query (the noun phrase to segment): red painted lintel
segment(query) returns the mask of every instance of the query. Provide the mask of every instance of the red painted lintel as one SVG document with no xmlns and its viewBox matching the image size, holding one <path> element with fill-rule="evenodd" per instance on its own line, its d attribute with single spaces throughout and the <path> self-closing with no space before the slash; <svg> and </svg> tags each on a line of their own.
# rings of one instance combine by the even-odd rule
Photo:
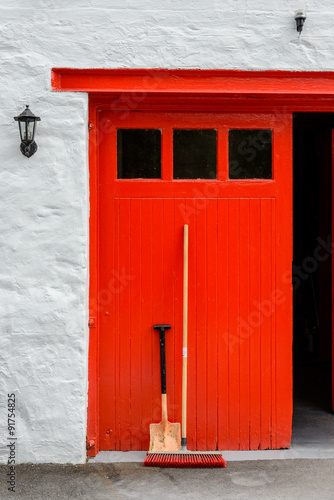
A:
<svg viewBox="0 0 334 500">
<path fill-rule="evenodd" d="M 334 97 L 334 72 L 249 71 L 229 70 L 178 70 L 156 69 L 85 69 L 53 68 L 52 73 L 52 89 L 58 91 L 76 91 L 94 93 L 106 93 L 143 92 L 153 95 L 162 93 L 173 94 L 205 94 L 257 96 L 263 95 L 281 97 L 313 96 Z"/>
</svg>

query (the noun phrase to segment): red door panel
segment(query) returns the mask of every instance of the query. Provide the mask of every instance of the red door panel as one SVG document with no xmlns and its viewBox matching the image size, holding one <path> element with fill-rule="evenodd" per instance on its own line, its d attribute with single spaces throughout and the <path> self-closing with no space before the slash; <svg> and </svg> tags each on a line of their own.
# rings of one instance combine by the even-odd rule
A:
<svg viewBox="0 0 334 500">
<path fill-rule="evenodd" d="M 99 394 L 100 450 L 147 450 L 149 443 L 149 423 L 161 421 L 160 396 L 159 339 L 153 328 L 154 323 L 170 323 L 173 327 L 166 335 L 168 415 L 170 421 L 181 422 L 183 230 L 184 223 L 189 224 L 189 327 L 188 350 L 188 449 L 261 449 L 286 447 L 290 444 L 292 405 L 292 368 L 291 359 L 292 335 L 291 282 L 292 240 L 291 153 L 291 122 L 285 115 L 249 115 L 150 113 L 119 113 L 103 111 L 98 115 L 106 126 L 99 150 L 99 319 Z M 160 128 L 162 132 L 162 180 L 117 180 L 116 167 L 116 128 Z M 183 128 L 215 128 L 218 132 L 218 151 L 217 180 L 172 180 L 172 127 Z M 273 132 L 273 180 L 228 180 L 228 154 L 227 141 L 229 128 L 271 128 Z"/>
</svg>

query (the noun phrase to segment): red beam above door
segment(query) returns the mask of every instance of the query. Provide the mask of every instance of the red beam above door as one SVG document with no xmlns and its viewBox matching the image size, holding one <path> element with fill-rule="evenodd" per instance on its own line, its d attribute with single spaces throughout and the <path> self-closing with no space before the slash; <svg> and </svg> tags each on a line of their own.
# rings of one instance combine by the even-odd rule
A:
<svg viewBox="0 0 334 500">
<path fill-rule="evenodd" d="M 334 72 L 252 71 L 224 70 L 200 70 L 196 69 L 186 70 L 172 69 L 86 69 L 52 68 L 52 89 L 58 91 L 77 91 L 93 93 L 106 93 L 144 92 L 151 95 L 164 93 L 173 94 L 197 94 L 253 96 L 281 96 L 288 97 L 305 96 L 313 97 L 318 96 L 334 98 Z"/>
</svg>

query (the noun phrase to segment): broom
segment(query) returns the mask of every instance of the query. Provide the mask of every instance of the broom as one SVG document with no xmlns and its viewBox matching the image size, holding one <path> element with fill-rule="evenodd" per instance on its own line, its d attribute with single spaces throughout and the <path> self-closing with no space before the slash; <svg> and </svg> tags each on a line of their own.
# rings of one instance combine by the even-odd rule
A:
<svg viewBox="0 0 334 500">
<path fill-rule="evenodd" d="M 226 467 L 226 463 L 220 452 L 196 452 L 187 451 L 186 423 L 187 409 L 187 345 L 188 323 L 188 225 L 184 225 L 184 262 L 183 285 L 183 359 L 182 382 L 182 426 L 181 451 L 166 451 L 162 453 L 148 452 L 143 465 L 150 466 L 180 468 L 217 468 Z"/>
</svg>

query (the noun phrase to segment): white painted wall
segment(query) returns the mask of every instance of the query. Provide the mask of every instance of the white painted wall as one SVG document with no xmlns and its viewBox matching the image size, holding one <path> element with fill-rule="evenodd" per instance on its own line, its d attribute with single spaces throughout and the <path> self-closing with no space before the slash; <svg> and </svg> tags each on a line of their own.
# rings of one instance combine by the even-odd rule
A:
<svg viewBox="0 0 334 500">
<path fill-rule="evenodd" d="M 88 264 L 88 213 L 87 96 L 82 94 L 52 92 L 50 81 L 51 67 L 96 68 L 214 68 L 256 70 L 334 70 L 334 5 L 332 0 L 297 1 L 285 0 L 108 0 L 11 0 L 0 4 L 0 159 L 0 233 L 1 237 L 0 306 L 0 392 L 1 400 L 0 423 L 0 462 L 7 462 L 7 413 L 5 405 L 7 393 L 15 392 L 17 399 L 17 457 L 19 462 L 83 462 L 85 458 L 88 329 L 87 324 Z M 21 112 L 26 102 L 42 118 L 37 131 L 38 153 L 28 160 L 20 153 L 18 131 L 13 116 Z M 298 38 L 292 11 L 306 7 L 308 16 L 302 36 Z"/>
</svg>

